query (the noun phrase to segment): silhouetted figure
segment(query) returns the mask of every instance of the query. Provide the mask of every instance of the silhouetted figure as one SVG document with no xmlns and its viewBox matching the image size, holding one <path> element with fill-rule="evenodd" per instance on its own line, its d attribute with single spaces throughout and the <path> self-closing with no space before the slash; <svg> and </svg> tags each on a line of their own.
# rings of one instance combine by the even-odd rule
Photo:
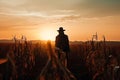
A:
<svg viewBox="0 0 120 80">
<path fill-rule="evenodd" d="M 57 48 L 58 57 L 61 61 L 63 58 L 63 63 L 66 67 L 67 65 L 68 56 L 70 51 L 69 45 L 69 41 L 68 36 L 64 34 L 65 29 L 64 31 L 63 27 L 60 27 L 59 30 L 57 30 L 59 34 L 56 36 L 55 44 L 56 50 Z M 62 51 L 62 52 L 61 53 L 61 51 Z"/>
</svg>

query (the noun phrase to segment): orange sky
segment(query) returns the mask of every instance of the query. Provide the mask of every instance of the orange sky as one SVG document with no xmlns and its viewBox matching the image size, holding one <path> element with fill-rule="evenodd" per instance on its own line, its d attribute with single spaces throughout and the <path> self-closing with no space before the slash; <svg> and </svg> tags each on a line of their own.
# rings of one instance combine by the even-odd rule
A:
<svg viewBox="0 0 120 80">
<path fill-rule="evenodd" d="M 29 40 L 43 39 L 42 40 L 46 39 L 50 39 L 54 40 L 56 35 L 57 35 L 57 30 L 62 26 L 66 30 L 65 33 L 70 37 L 68 38 L 72 41 L 81 40 L 83 41 L 90 40 L 92 35 L 96 33 L 97 31 L 98 35 L 100 41 L 101 40 L 103 35 L 105 35 L 107 40 L 120 40 L 120 0 L 58 0 L 60 1 L 54 0 L 0 0 L 0 39 L 10 39 L 14 36 L 16 35 L 19 39 L 21 35 L 25 35 Z"/>
</svg>

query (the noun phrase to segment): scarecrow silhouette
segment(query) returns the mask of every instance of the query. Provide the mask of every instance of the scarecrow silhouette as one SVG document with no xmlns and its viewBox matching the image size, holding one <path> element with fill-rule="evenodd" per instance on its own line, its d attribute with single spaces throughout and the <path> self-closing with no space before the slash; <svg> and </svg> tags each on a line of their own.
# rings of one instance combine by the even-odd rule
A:
<svg viewBox="0 0 120 80">
<path fill-rule="evenodd" d="M 63 27 L 60 27 L 59 30 L 57 30 L 59 34 L 56 36 L 55 44 L 56 50 L 56 51 L 58 54 L 58 59 L 60 59 L 63 64 L 63 65 L 67 67 L 67 63 L 68 57 L 70 51 L 69 44 L 69 40 L 67 35 L 65 34 L 64 33 L 65 29 L 64 31 Z"/>
</svg>

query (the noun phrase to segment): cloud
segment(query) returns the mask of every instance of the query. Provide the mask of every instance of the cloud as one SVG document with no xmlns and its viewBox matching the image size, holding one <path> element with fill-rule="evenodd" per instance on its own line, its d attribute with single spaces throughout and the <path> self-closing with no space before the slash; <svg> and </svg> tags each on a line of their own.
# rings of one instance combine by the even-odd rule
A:
<svg viewBox="0 0 120 80">
<path fill-rule="evenodd" d="M 1 0 L 0 2 L 0 6 L 1 4 L 3 9 L 9 8 L 7 10 L 9 9 L 10 11 L 12 10 L 20 12 L 21 11 L 25 11 L 29 13 L 42 13 L 46 15 L 52 16 L 58 14 L 56 15 L 60 14 L 58 15 L 70 14 L 70 12 L 66 12 L 70 10 L 74 11 L 73 15 L 74 14 L 81 15 L 81 16 L 86 17 L 101 17 L 108 16 L 119 15 L 120 13 L 120 0 L 10 0 L 12 1 L 8 0 Z M 63 11 L 65 12 L 62 12 Z"/>
<path fill-rule="evenodd" d="M 18 7 L 21 7 L 23 9 L 25 9 L 29 11 L 38 11 L 38 12 L 40 11 L 46 13 L 44 14 L 49 14 L 51 13 L 49 12 L 53 12 L 57 10 L 73 10 L 75 11 L 74 14 L 78 14 L 83 16 L 86 17 L 101 17 L 108 16 L 119 15 L 120 13 L 120 0 L 58 0 L 60 1 L 56 0 L 36 0 L 32 1 L 34 0 L 30 0 L 21 6 L 23 6 L 23 8 L 20 6 Z M 64 14 L 66 13 L 56 12 L 56 14 Z M 52 15 L 53 15 L 55 14 L 50 14 Z"/>
<path fill-rule="evenodd" d="M 102 17 L 109 16 L 120 15 L 120 9 L 119 11 L 120 7 L 120 0 L 84 0 L 83 2 L 79 3 L 75 6 L 77 11 L 81 13 L 81 15 L 85 17 L 85 16 L 88 17 Z"/>
<path fill-rule="evenodd" d="M 1 19 L 0 17 L 0 30 L 6 30 L 6 29 L 10 30 L 13 29 L 11 30 L 16 29 L 22 29 L 22 30 L 26 29 L 30 30 L 31 29 L 36 29 L 39 27 L 36 25 L 40 25 L 38 26 L 42 25 L 43 21 L 42 22 L 41 18 L 32 17 L 26 16 L 19 16 L 5 15 L 1 14 L 3 15 L 0 15 Z"/>
<path fill-rule="evenodd" d="M 79 15 L 70 15 L 66 16 L 60 17 L 55 20 L 55 22 L 65 22 L 72 21 L 70 22 L 79 21 L 81 17 L 80 15 Z"/>
</svg>

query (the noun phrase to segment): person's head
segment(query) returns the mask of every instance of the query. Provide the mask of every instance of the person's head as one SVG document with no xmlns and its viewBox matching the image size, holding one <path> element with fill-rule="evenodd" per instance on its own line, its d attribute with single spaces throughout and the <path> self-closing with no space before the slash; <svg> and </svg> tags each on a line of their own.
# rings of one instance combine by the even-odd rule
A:
<svg viewBox="0 0 120 80">
<path fill-rule="evenodd" d="M 65 29 L 64 31 L 63 27 L 60 27 L 59 30 L 56 30 L 60 33 L 58 34 L 64 34 Z"/>
</svg>

